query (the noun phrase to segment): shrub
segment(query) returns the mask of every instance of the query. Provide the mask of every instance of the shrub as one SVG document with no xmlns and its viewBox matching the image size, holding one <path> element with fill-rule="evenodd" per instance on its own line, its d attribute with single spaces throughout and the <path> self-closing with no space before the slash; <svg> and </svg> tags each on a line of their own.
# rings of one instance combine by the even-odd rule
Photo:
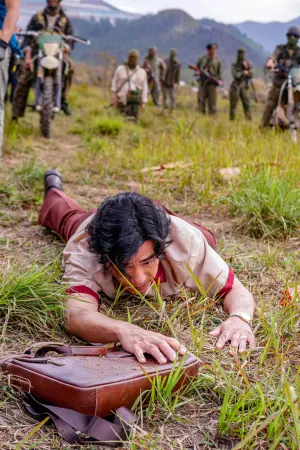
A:
<svg viewBox="0 0 300 450">
<path fill-rule="evenodd" d="M 241 216 L 241 220 L 237 228 L 244 233 L 254 237 L 284 238 L 289 236 L 294 232 L 299 230 L 300 222 L 300 191 L 291 180 L 277 179 L 273 178 L 269 172 L 260 172 L 252 178 L 249 176 L 233 191 L 225 201 L 229 204 L 230 213 L 235 216 Z"/>
<path fill-rule="evenodd" d="M 43 267 L 40 267 L 34 264 L 27 268 L 21 269 L 17 266 L 11 266 L 7 272 L 0 276 L 0 317 L 5 317 L 5 323 L 9 323 L 10 319 L 16 319 L 20 321 L 24 324 L 29 324 L 37 328 L 43 328 L 48 325 L 56 326 L 60 323 L 63 316 L 63 301 L 66 296 L 64 286 L 55 282 L 60 274 L 60 267 L 55 263 Z"/>
<path fill-rule="evenodd" d="M 119 134 L 122 128 L 122 122 L 120 119 L 112 118 L 102 118 L 97 120 L 94 124 L 92 128 L 93 133 L 98 133 L 102 135 L 113 136 L 115 136 Z"/>
</svg>

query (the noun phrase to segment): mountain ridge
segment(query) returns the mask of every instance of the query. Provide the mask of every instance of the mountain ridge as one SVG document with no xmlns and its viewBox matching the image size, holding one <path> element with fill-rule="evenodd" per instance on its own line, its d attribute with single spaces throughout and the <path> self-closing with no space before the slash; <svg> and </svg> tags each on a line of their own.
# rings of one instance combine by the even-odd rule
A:
<svg viewBox="0 0 300 450">
<path fill-rule="evenodd" d="M 286 33 L 289 27 L 294 26 L 300 26 L 300 16 L 296 18 L 287 22 L 272 21 L 264 23 L 262 22 L 251 21 L 251 20 L 236 24 L 236 26 L 242 33 L 246 34 L 249 38 L 253 39 L 264 47 L 269 53 L 273 51 L 278 44 L 286 42 Z"/>
<path fill-rule="evenodd" d="M 237 48 L 245 47 L 249 59 L 258 67 L 262 66 L 266 56 L 262 47 L 244 35 L 235 26 L 223 24 L 209 19 L 197 20 L 182 10 L 173 9 L 162 11 L 154 15 L 146 15 L 131 21 L 117 20 L 113 25 L 104 20 L 100 22 L 87 22 L 78 18 L 73 21 L 77 34 L 84 36 L 92 41 L 92 46 L 88 50 L 77 47 L 75 54 L 79 60 L 95 64 L 93 57 L 99 49 L 103 52 L 113 55 L 120 61 L 125 59 L 130 48 L 137 48 L 143 56 L 149 46 L 156 45 L 162 57 L 166 57 L 170 49 L 175 47 L 183 64 L 195 63 L 199 56 L 206 52 L 206 45 L 210 42 L 216 42 L 219 48 L 219 54 L 224 63 L 224 68 L 229 67 L 236 57 Z"/>
</svg>

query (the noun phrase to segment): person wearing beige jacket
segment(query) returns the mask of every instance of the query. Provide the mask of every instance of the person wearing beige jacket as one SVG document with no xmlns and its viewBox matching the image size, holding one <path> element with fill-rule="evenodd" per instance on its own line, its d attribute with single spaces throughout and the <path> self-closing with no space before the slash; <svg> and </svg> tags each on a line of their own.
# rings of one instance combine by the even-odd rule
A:
<svg viewBox="0 0 300 450">
<path fill-rule="evenodd" d="M 228 318 L 210 334 L 217 338 L 216 348 L 222 348 L 229 342 L 242 353 L 248 345 L 254 347 L 254 337 L 251 327 L 254 309 L 254 301 L 250 293 L 235 276 L 233 271 L 215 250 L 216 242 L 213 235 L 207 229 L 177 216 L 157 202 L 134 192 L 121 193 L 104 201 L 97 210 L 85 211 L 72 199 L 62 192 L 62 183 L 60 174 L 56 171 L 51 170 L 45 173 L 45 199 L 40 211 L 39 222 L 59 235 L 67 243 L 63 255 L 64 277 L 69 295 L 67 305 L 66 323 L 68 332 L 92 343 L 113 343 L 120 342 L 125 350 L 134 354 L 141 363 L 145 362 L 144 353 L 149 353 L 160 363 L 175 360 L 177 352 L 184 354 L 187 350 L 178 340 L 164 335 L 143 329 L 130 323 L 112 319 L 99 312 L 99 303 L 104 296 L 113 301 L 118 292 L 133 295 L 153 296 L 155 284 L 159 290 L 162 297 L 167 298 L 180 293 L 183 288 L 195 293 L 199 292 L 199 281 L 204 293 L 212 298 L 222 300 Z"/>
<path fill-rule="evenodd" d="M 138 118 L 140 108 L 144 109 L 148 99 L 148 84 L 146 71 L 138 65 L 139 53 L 137 50 L 131 50 L 128 55 L 128 59 L 126 63 L 118 66 L 113 76 L 111 89 L 112 93 L 112 105 L 116 105 L 123 114 L 136 119 Z"/>
</svg>

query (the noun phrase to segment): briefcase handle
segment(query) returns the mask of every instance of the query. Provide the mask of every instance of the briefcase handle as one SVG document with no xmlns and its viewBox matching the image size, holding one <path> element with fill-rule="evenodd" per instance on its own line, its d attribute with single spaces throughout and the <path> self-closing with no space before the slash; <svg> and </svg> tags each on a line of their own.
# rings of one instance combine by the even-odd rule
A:
<svg viewBox="0 0 300 450">
<path fill-rule="evenodd" d="M 25 350 L 24 354 L 29 355 L 33 355 L 34 358 L 43 358 L 50 352 L 55 352 L 61 355 L 68 356 L 95 356 L 93 357 L 106 356 L 107 354 L 107 350 L 106 346 L 102 345 L 92 346 L 68 346 L 62 343 L 56 342 L 40 342 L 32 345 Z"/>
</svg>

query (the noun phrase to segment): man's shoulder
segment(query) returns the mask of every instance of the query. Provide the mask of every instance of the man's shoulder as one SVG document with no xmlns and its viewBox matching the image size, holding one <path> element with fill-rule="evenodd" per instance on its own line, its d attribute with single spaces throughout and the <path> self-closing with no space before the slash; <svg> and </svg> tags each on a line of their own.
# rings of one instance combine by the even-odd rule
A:
<svg viewBox="0 0 300 450">
<path fill-rule="evenodd" d="M 195 241 L 199 241 L 200 246 L 203 242 L 203 235 L 200 230 L 185 220 L 179 217 L 175 216 L 169 216 L 171 223 L 171 232 L 172 244 L 167 248 L 166 252 L 168 255 L 174 262 L 186 264 L 193 256 L 195 252 Z"/>
</svg>

